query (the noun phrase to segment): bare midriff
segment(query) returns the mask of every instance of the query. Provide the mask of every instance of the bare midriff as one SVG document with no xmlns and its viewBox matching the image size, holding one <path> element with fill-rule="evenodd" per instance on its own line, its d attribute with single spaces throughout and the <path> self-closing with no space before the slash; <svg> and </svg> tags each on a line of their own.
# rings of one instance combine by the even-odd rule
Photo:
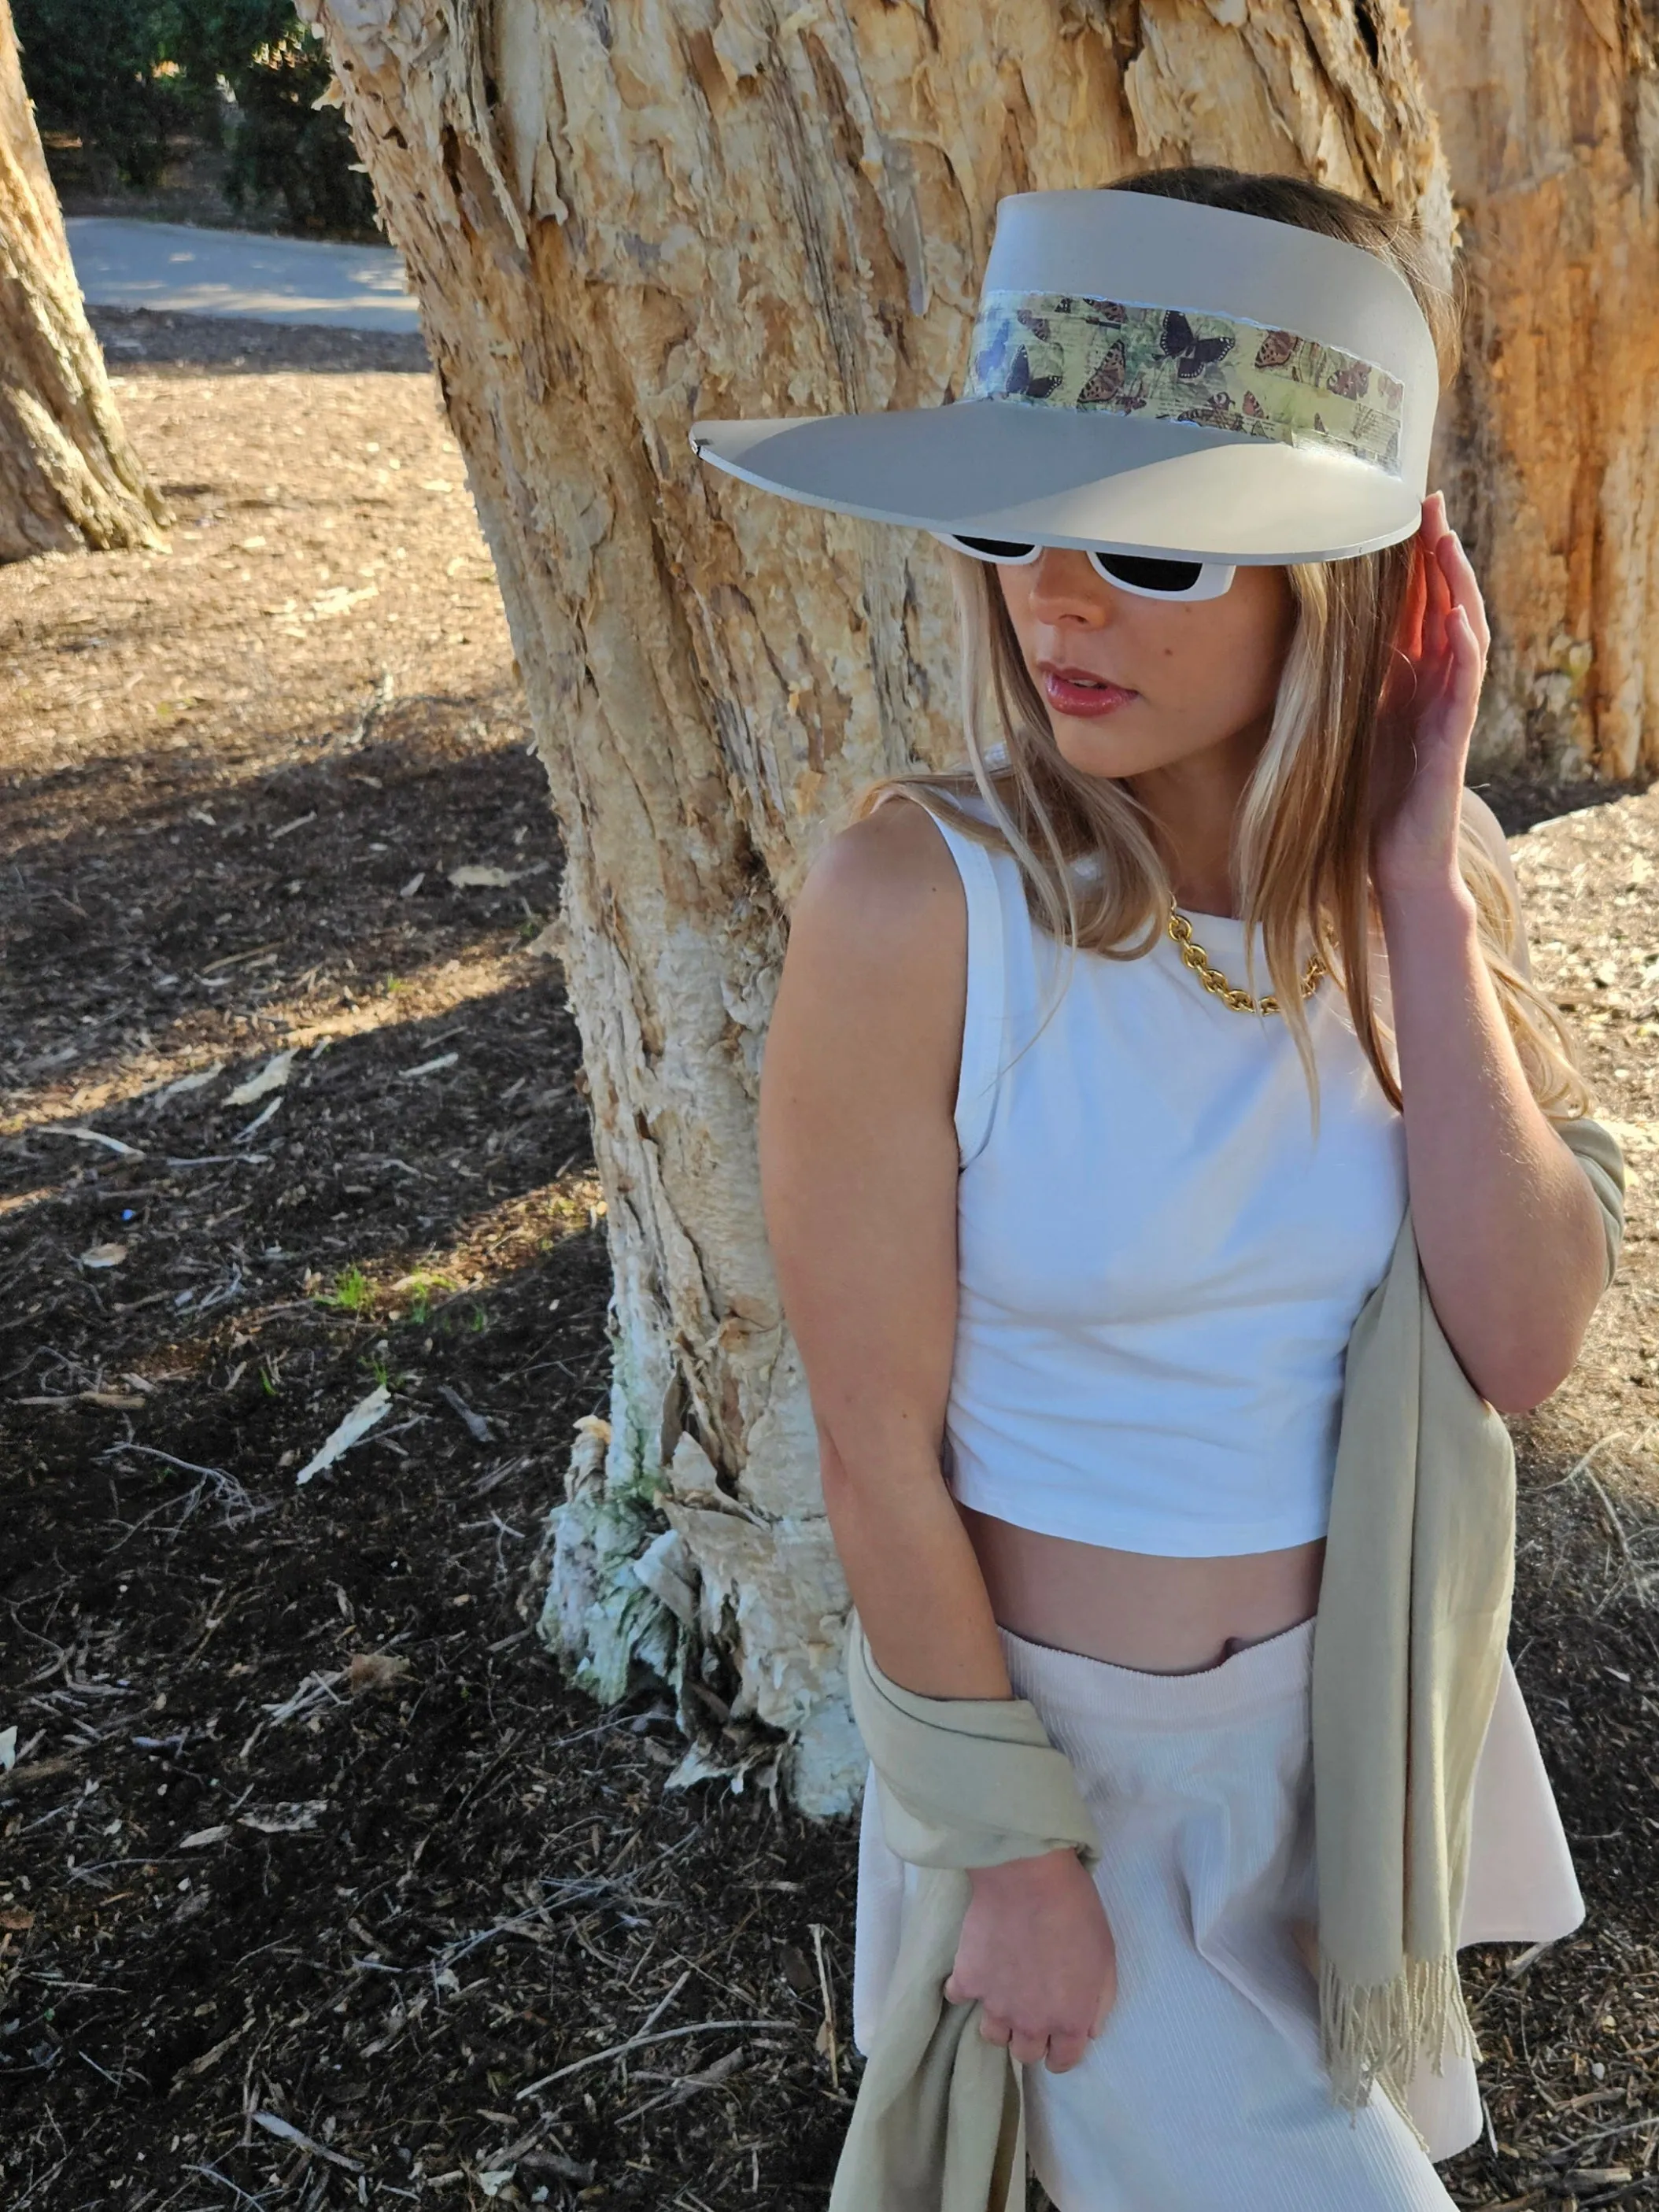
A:
<svg viewBox="0 0 1659 2212">
<path fill-rule="evenodd" d="M 958 1501 L 956 1507 L 972 1541 L 998 1624 L 1026 1640 L 1143 1672 L 1177 1674 L 1200 1671 L 1220 1663 L 1236 1650 L 1271 1638 L 1312 1616 L 1316 1609 L 1325 1540 L 1281 1549 L 1230 1556 L 1182 1558 L 1134 1553 L 1049 1535 L 988 1516 Z"/>
</svg>

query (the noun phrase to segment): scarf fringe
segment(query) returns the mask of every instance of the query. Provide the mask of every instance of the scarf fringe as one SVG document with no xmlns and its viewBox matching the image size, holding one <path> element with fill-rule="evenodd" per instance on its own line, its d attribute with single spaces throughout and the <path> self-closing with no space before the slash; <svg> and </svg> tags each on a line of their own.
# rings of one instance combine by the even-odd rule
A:
<svg viewBox="0 0 1659 2212">
<path fill-rule="evenodd" d="M 1406 2085 L 1425 2060 L 1437 2075 L 1443 2071 L 1447 2049 L 1479 2063 L 1481 2055 L 1465 2004 L 1455 1954 L 1431 1960 L 1408 1960 L 1389 1982 L 1357 1987 L 1346 1983 L 1328 1959 L 1320 1964 L 1320 2010 L 1322 2048 L 1336 2103 L 1352 2112 L 1368 2102 L 1373 2085 L 1380 2085 L 1396 2105 L 1403 2105 Z"/>
</svg>

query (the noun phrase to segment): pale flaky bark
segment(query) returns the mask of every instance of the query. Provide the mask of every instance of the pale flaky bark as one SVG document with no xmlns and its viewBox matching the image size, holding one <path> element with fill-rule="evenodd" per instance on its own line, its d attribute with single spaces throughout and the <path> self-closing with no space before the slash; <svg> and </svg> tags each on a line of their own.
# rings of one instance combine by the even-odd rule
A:
<svg viewBox="0 0 1659 2212">
<path fill-rule="evenodd" d="M 1493 646 L 1472 771 L 1526 762 L 1567 776 L 1627 777 L 1659 766 L 1659 68 L 1653 10 L 1620 0 L 1413 0 L 1417 43 L 1444 141 L 1472 288 L 1468 364 L 1445 422 L 1448 493 L 1493 612 Z"/>
<path fill-rule="evenodd" d="M 797 1803 L 823 1812 L 851 1803 L 863 1771 L 839 1664 L 847 1597 L 823 1510 L 811 1413 L 769 1267 L 758 1198 L 753 1121 L 760 1057 L 792 896 L 849 793 L 883 769 L 957 754 L 954 655 L 942 575 L 926 538 L 790 507 L 699 467 L 686 440 L 691 418 L 940 403 L 957 391 L 995 203 L 1012 190 L 1092 185 L 1136 168 L 1194 160 L 1301 173 L 1419 216 L 1448 267 L 1454 222 L 1446 167 L 1396 0 L 932 0 L 928 8 L 868 0 L 305 0 L 331 42 L 348 118 L 410 271 L 500 578 L 568 855 L 559 941 L 584 1048 L 616 1278 L 611 1422 L 585 1425 L 557 1514 L 546 1630 L 600 1696 L 616 1697 L 642 1656 L 677 1685 L 695 1772 L 776 1764 Z"/>
<path fill-rule="evenodd" d="M 126 439 L 107 383 L 100 351 L 89 328 L 69 254 L 63 223 L 22 78 L 8 0 L 0 0 L 0 562 L 44 552 L 155 544 L 167 511 Z"/>
</svg>

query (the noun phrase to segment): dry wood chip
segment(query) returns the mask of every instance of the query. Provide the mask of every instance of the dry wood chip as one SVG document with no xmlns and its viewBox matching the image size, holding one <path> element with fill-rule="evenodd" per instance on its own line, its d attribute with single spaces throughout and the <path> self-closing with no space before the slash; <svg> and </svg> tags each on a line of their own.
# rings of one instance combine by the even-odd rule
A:
<svg viewBox="0 0 1659 2212">
<path fill-rule="evenodd" d="M 278 949 L 274 940 L 231 956 L 227 956 L 212 963 L 199 971 L 204 975 L 213 975 L 227 969 L 251 961 L 263 954 Z"/>
<path fill-rule="evenodd" d="M 366 2170 L 362 2162 L 332 2151 L 276 2114 L 264 2111 L 256 2111 L 251 2116 L 253 2123 L 274 2136 L 291 2143 L 310 2154 L 354 2173 L 363 2173 Z"/>
<path fill-rule="evenodd" d="M 385 1386 L 380 1385 L 356 1404 L 295 1477 L 297 1484 L 307 1484 L 313 1476 L 331 1466 L 385 1416 L 391 1406 L 390 1394 Z"/>
<path fill-rule="evenodd" d="M 580 2184 L 588 2184 L 592 2181 L 596 2167 L 592 2161 L 582 2163 L 549 2148 L 538 2148 L 524 2154 L 517 2162 L 531 2173 L 544 2173 Z"/>
<path fill-rule="evenodd" d="M 504 888 L 519 879 L 525 871 L 509 871 L 495 865 L 466 864 L 448 872 L 447 880 L 456 888 Z"/>
<path fill-rule="evenodd" d="M 43 1130 L 40 1133 L 70 1138 L 104 1146 L 120 1156 L 138 1158 L 145 1158 L 145 1154 L 141 1149 L 100 1132 L 81 1127 L 65 1127 L 61 1128 Z"/>
<path fill-rule="evenodd" d="M 356 606 L 379 595 L 378 586 L 370 585 L 355 590 L 343 586 L 330 586 L 315 598 L 305 619 L 327 620 L 345 615 Z"/>
<path fill-rule="evenodd" d="M 237 1133 L 233 1141 L 241 1143 L 269 1122 L 280 1109 L 283 1101 L 280 1096 L 272 1098 L 255 1118 Z"/>
<path fill-rule="evenodd" d="M 176 2090 L 183 2081 L 204 2074 L 238 2042 L 245 2037 L 254 2024 L 251 2017 L 206 2051 L 188 2063 L 175 2078 L 173 2087 Z"/>
<path fill-rule="evenodd" d="M 264 1709 L 272 1725 L 276 1725 L 310 1711 L 313 1707 L 325 1702 L 341 1702 L 331 1696 L 335 1687 L 344 1678 L 345 1669 L 309 1673 L 288 1699 L 267 1705 Z"/>
<path fill-rule="evenodd" d="M 570 2063 L 530 2083 L 515 2094 L 518 2101 L 572 2074 L 616 2057 L 642 2045 L 703 2033 L 738 2030 L 787 2028 L 795 2023 L 776 2019 L 723 2019 L 665 2029 L 658 2029 L 640 2034 Z"/>
<path fill-rule="evenodd" d="M 448 1384 L 440 1383 L 438 1387 L 439 1394 L 451 1407 L 475 1440 L 481 1443 L 489 1443 L 494 1440 L 489 1419 L 473 1411 Z"/>
<path fill-rule="evenodd" d="M 226 1063 L 219 1060 L 208 1067 L 192 1072 L 164 1085 L 152 1095 L 154 1103 L 159 1105 L 206 1087 L 223 1073 Z"/>
<path fill-rule="evenodd" d="M 269 1814 L 238 1815 L 238 1824 L 265 1835 L 302 1833 L 314 1828 L 319 1820 L 329 1809 L 329 1801 L 324 1799 L 284 1806 Z"/>
<path fill-rule="evenodd" d="M 19 1794 L 46 1782 L 58 1779 L 74 1771 L 77 1762 L 88 1747 L 81 1745 L 63 1754 L 19 1765 L 0 1774 L 0 1800 Z"/>
<path fill-rule="evenodd" d="M 292 1048 L 274 1054 L 258 1073 L 232 1091 L 222 1103 L 227 1106 L 246 1106 L 287 1085 L 295 1054 Z"/>
</svg>

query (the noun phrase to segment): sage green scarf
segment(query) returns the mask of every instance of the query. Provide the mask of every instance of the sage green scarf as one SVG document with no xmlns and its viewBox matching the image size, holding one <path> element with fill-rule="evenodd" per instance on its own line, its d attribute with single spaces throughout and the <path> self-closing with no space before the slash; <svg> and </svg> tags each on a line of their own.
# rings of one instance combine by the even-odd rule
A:
<svg viewBox="0 0 1659 2212">
<path fill-rule="evenodd" d="M 1388 1273 L 1361 1310 L 1351 1336 L 1314 1648 L 1311 1700 L 1322 2041 L 1337 2102 L 1353 2108 L 1380 2082 L 1398 2104 L 1419 2061 L 1442 2071 L 1446 2048 L 1479 2058 L 1459 1980 L 1455 1942 L 1465 1887 L 1472 1785 L 1506 1649 L 1514 1566 L 1515 1455 L 1505 1421 L 1471 1385 L 1446 1341 L 1423 1280 L 1408 1208 Z M 1624 1230 L 1624 1161 L 1617 1139 L 1601 1122 L 1585 1117 L 1553 1125 L 1583 1167 L 1601 1207 L 1607 1286 L 1615 1273 Z"/>
<path fill-rule="evenodd" d="M 988 1700 L 926 1698 L 894 1683 L 874 1663 L 856 1610 L 850 1614 L 847 1662 L 852 1711 L 876 1769 L 884 1835 L 896 1856 L 925 1869 L 905 1922 L 879 2030 L 866 2065 L 833 2185 L 829 2212 L 1024 2212 L 1026 2160 L 1023 2096 L 1018 2061 L 979 2034 L 980 2005 L 943 1999 L 971 1891 L 967 1870 L 1074 1844 L 1089 1867 L 1099 1860 L 1099 1838 L 1065 1755 L 1052 1746 L 1032 1704 L 1023 1698 Z"/>
<path fill-rule="evenodd" d="M 1427 1297 L 1408 1208 L 1385 1277 L 1362 1307 L 1350 1339 L 1312 1663 L 1311 1712 L 1322 2047 L 1335 2102 L 1355 2109 L 1379 2082 L 1404 2112 L 1404 2085 L 1421 2061 L 1441 2071 L 1447 2046 L 1478 2057 L 1457 1972 L 1455 1941 L 1466 1879 L 1472 1787 L 1506 1650 L 1514 1559 L 1514 1451 L 1504 1421 L 1463 1376 Z M 979 2035 L 979 2004 L 943 1999 L 970 1893 L 966 1870 L 1073 1844 L 1091 1866 L 1099 1839 L 1070 1770 L 1028 1700 L 928 1699 L 893 1683 L 875 1664 L 855 1610 L 850 1617 L 846 1659 L 852 1711 L 874 1768 L 883 1832 L 895 1854 L 922 1869 L 836 2175 L 830 2212 L 1024 2212 L 1024 2124 L 1019 2063 Z M 1583 1167 L 1601 1208 L 1610 1285 L 1623 1240 L 1624 1162 L 1613 1133 L 1587 1116 L 1553 1126 Z"/>
</svg>

